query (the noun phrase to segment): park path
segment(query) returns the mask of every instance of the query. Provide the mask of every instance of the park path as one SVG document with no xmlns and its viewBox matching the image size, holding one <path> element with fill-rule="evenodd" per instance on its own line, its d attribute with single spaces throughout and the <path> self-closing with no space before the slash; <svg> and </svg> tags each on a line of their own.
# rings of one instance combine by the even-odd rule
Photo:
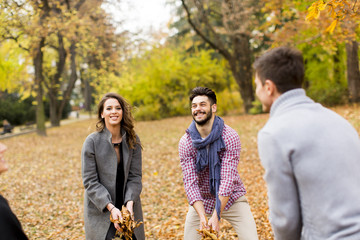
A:
<svg viewBox="0 0 360 240">
<path fill-rule="evenodd" d="M 15 126 L 12 131 L 12 133 L 8 133 L 4 135 L 0 135 L 0 140 L 5 139 L 11 138 L 13 137 L 31 133 L 36 132 L 36 124 L 26 126 L 26 125 Z M 61 120 L 60 125 L 61 126 L 73 123 L 79 121 L 91 119 L 97 117 L 93 114 L 91 115 L 87 113 L 85 113 L 77 115 L 75 111 L 70 113 L 68 118 L 66 119 Z M 48 120 L 45 124 L 46 128 L 52 128 L 51 124 Z"/>
</svg>

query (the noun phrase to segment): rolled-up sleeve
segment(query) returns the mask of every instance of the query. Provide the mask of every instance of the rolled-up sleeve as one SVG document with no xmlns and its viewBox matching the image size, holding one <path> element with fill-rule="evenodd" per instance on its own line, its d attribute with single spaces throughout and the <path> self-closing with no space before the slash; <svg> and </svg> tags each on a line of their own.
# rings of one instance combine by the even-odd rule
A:
<svg viewBox="0 0 360 240">
<path fill-rule="evenodd" d="M 240 139 L 238 134 L 228 134 L 224 140 L 226 145 L 226 149 L 221 155 L 221 178 L 219 192 L 219 196 L 230 196 L 234 192 L 236 187 L 238 186 L 240 181 L 237 167 L 239 163 L 240 154 L 241 146 Z"/>
<path fill-rule="evenodd" d="M 197 201 L 203 201 L 200 191 L 198 183 L 198 177 L 196 173 L 195 165 L 196 153 L 193 148 L 189 137 L 186 133 L 181 139 L 179 145 L 179 154 L 180 160 L 183 176 L 183 181 L 189 204 L 192 205 Z"/>
</svg>

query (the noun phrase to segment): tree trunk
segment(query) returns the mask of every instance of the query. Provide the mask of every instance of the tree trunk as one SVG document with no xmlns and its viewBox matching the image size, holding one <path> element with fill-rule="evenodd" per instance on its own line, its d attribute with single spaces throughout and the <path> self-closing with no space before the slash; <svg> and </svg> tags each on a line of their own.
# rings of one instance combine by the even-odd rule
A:
<svg viewBox="0 0 360 240">
<path fill-rule="evenodd" d="M 56 91 L 51 93 L 50 92 L 53 89 L 49 89 L 49 94 L 48 93 L 49 99 L 50 117 L 51 126 L 56 127 L 56 126 L 60 126 L 60 119 L 59 119 L 57 114 L 58 106 L 58 101 L 56 97 L 57 93 Z"/>
<path fill-rule="evenodd" d="M 58 39 L 58 46 L 57 50 L 58 54 L 57 71 L 53 79 L 53 80 L 48 88 L 50 105 L 50 118 L 51 126 L 60 126 L 61 115 L 60 113 L 60 117 L 58 116 L 59 106 L 60 106 L 59 101 L 57 98 L 59 90 L 61 89 L 57 86 L 60 85 L 60 80 L 63 73 L 66 61 L 66 57 L 67 55 L 66 51 L 64 47 L 64 42 L 63 37 L 59 31 L 57 35 Z"/>
<path fill-rule="evenodd" d="M 252 79 L 252 75 L 251 58 L 252 54 L 249 41 L 249 36 L 244 34 L 240 34 L 235 36 L 233 40 L 234 51 L 233 58 L 229 62 L 232 73 L 238 85 L 241 96 L 243 100 L 243 104 L 245 113 L 248 113 L 252 107 L 252 102 L 255 100 L 253 90 Z"/>
<path fill-rule="evenodd" d="M 342 75 L 341 66 L 341 53 L 339 49 L 339 46 L 337 46 L 337 49 L 333 57 L 334 66 L 333 73 L 334 80 L 337 84 L 341 84 Z"/>
<path fill-rule="evenodd" d="M 45 45 L 45 39 L 43 36 L 40 40 L 38 47 L 35 50 L 35 55 L 33 59 L 33 62 L 35 70 L 35 77 L 36 99 L 37 103 L 36 108 L 36 116 L 37 134 L 41 136 L 46 136 L 45 115 L 43 99 L 43 90 L 42 86 L 43 78 L 43 73 L 42 69 L 43 63 L 43 54 L 42 50 Z"/>
<path fill-rule="evenodd" d="M 208 19 L 210 15 L 206 15 L 203 1 L 194 1 L 194 3 L 197 7 L 199 11 L 197 14 L 199 15 L 198 20 L 201 23 L 197 25 L 192 19 L 190 10 L 184 0 L 182 0 L 182 5 L 187 14 L 187 20 L 196 33 L 207 43 L 214 49 L 218 51 L 229 63 L 233 75 L 239 87 L 240 94 L 243 100 L 243 104 L 245 113 L 248 113 L 252 107 L 252 102 L 255 100 L 252 85 L 252 70 L 251 66 L 252 56 L 252 52 L 250 46 L 250 37 L 245 33 L 235 33 L 235 31 L 231 31 L 229 35 L 231 39 L 230 47 L 227 47 L 222 40 L 222 36 L 217 33 L 211 25 Z M 231 5 L 229 9 L 235 11 L 231 3 L 226 3 Z M 236 13 L 232 12 L 231 15 Z M 240 22 L 235 24 L 241 24 Z"/>
<path fill-rule="evenodd" d="M 76 43 L 74 42 L 72 42 L 70 48 L 71 59 L 70 66 L 71 72 L 70 79 L 68 83 L 67 87 L 63 95 L 62 101 L 60 102 L 57 114 L 59 121 L 59 123 L 64 109 L 64 108 L 69 101 L 70 99 L 71 94 L 75 85 L 75 83 L 77 79 L 76 57 Z"/>
<path fill-rule="evenodd" d="M 84 109 L 89 112 L 90 112 L 91 115 L 91 111 L 92 97 L 91 95 L 92 91 L 92 87 L 91 87 L 88 79 L 85 78 L 87 77 L 82 77 L 83 87 L 84 106 Z"/>
<path fill-rule="evenodd" d="M 348 86 L 350 97 L 350 102 L 360 102 L 360 73 L 359 68 L 358 43 L 355 41 L 350 41 L 346 43 L 347 63 L 347 72 Z"/>
</svg>

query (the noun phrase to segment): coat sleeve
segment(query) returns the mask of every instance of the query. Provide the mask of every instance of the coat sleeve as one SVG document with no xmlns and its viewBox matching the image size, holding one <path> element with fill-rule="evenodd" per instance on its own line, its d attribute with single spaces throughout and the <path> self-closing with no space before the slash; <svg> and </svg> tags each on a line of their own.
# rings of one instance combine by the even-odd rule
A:
<svg viewBox="0 0 360 240">
<path fill-rule="evenodd" d="M 95 145 L 94 140 L 89 136 L 85 141 L 83 145 L 81 156 L 82 164 L 82 177 L 85 190 L 85 194 L 89 197 L 90 201 L 96 206 L 98 210 L 102 212 L 106 210 L 106 207 L 108 203 L 112 202 L 110 194 L 106 188 L 100 183 L 98 175 L 97 168 L 95 152 Z"/>
<path fill-rule="evenodd" d="M 125 203 L 132 200 L 134 202 L 139 199 L 142 189 L 142 150 L 140 140 L 137 136 L 137 143 L 134 150 L 132 152 L 132 160 L 131 160 L 129 172 L 127 181 L 125 189 L 125 194 L 124 203 Z"/>
<path fill-rule="evenodd" d="M 269 201 L 270 221 L 275 235 L 275 239 L 282 240 L 286 240 L 291 239 L 295 240 L 300 239 L 301 235 L 302 223 L 299 196 L 295 177 L 292 170 L 291 159 L 292 154 L 290 150 L 282 149 L 280 143 L 277 142 L 277 138 L 266 132 L 260 131 L 258 135 L 258 148 L 261 161 L 265 169 L 265 173 L 264 177 L 267 184 Z"/>
<path fill-rule="evenodd" d="M 238 169 L 237 168 L 239 163 L 241 146 L 240 139 L 237 133 L 233 130 L 230 132 L 232 133 L 227 136 L 226 140 L 224 139 L 226 145 L 226 149 L 223 153 L 221 160 L 221 180 L 218 194 L 221 196 L 230 196 L 234 191 L 236 183 L 242 183 L 239 177 Z"/>
</svg>

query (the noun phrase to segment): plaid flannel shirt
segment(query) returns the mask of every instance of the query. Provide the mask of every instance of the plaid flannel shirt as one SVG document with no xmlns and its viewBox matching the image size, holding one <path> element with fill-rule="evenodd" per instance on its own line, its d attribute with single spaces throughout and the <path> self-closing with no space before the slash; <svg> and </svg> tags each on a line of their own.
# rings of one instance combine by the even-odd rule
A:
<svg viewBox="0 0 360 240">
<path fill-rule="evenodd" d="M 187 131 L 181 139 L 179 145 L 179 153 L 183 176 L 183 181 L 189 204 L 192 205 L 197 201 L 201 201 L 203 202 L 206 213 L 211 214 L 215 207 L 215 197 L 210 192 L 209 173 L 209 169 L 208 167 L 199 173 L 196 172 L 195 162 L 196 164 L 197 149 L 193 147 L 192 140 L 189 133 Z M 245 188 L 240 178 L 237 168 L 239 161 L 241 145 L 239 137 L 235 130 L 234 130 L 225 124 L 222 134 L 226 147 L 224 151 L 220 152 L 221 168 L 221 180 L 218 194 L 221 196 L 228 196 L 229 198 L 224 210 L 228 210 L 235 201 L 238 198 L 246 194 Z"/>
</svg>

